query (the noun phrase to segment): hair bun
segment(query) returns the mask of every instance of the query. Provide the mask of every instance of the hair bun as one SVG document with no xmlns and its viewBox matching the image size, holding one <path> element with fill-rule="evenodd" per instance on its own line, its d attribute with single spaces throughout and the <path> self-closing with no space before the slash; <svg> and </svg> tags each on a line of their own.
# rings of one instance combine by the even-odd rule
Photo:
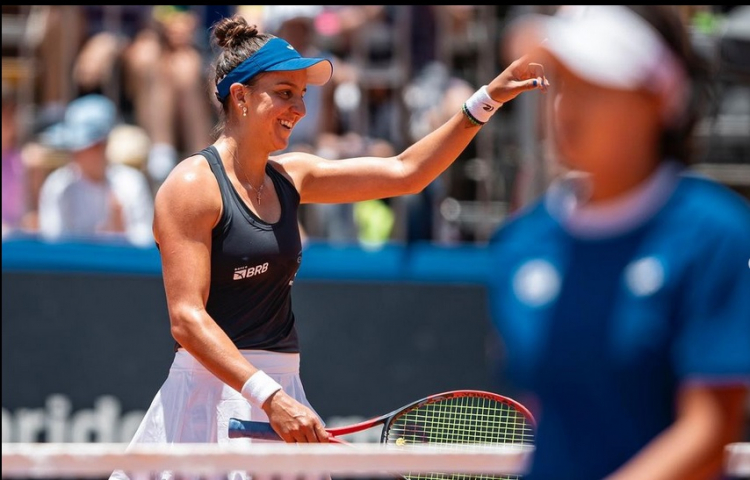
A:
<svg viewBox="0 0 750 480">
<path fill-rule="evenodd" d="M 230 18 L 225 18 L 217 23 L 214 30 L 214 35 L 218 46 L 230 49 L 241 45 L 249 39 L 258 35 L 259 31 L 255 25 L 249 25 L 244 17 L 237 15 Z"/>
</svg>

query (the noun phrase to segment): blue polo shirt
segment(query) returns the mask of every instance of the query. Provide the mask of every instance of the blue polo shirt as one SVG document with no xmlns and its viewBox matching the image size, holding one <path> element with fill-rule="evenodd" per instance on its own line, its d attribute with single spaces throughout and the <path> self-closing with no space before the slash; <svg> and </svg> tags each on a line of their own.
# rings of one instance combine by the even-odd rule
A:
<svg viewBox="0 0 750 480">
<path fill-rule="evenodd" d="M 572 232 L 551 210 L 550 201 L 541 201 L 500 228 L 490 244 L 493 274 L 489 284 L 493 321 L 505 350 L 502 372 L 518 387 L 534 395 L 538 425 L 536 451 L 531 474 L 523 479 L 587 480 L 600 479 L 613 472 L 674 421 L 677 386 L 686 381 L 750 384 L 750 208 L 744 199 L 715 182 L 679 174 L 669 195 L 653 214 L 624 231 L 611 235 L 587 236 Z"/>
</svg>

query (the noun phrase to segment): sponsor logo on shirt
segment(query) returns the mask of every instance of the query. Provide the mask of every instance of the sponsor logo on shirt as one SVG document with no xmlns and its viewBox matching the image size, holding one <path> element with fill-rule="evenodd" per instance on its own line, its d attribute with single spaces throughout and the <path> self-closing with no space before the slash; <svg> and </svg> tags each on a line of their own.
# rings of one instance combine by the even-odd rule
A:
<svg viewBox="0 0 750 480">
<path fill-rule="evenodd" d="M 260 265 L 254 266 L 247 266 L 239 267 L 235 268 L 233 276 L 233 280 L 240 280 L 252 277 L 264 273 L 268 270 L 269 263 L 267 262 Z"/>
<path fill-rule="evenodd" d="M 625 282 L 630 291 L 636 296 L 641 297 L 646 297 L 654 294 L 660 290 L 665 284 L 665 270 L 661 261 L 654 256 L 648 256 L 637 260 L 630 264 L 625 271 Z"/>
<path fill-rule="evenodd" d="M 516 297 L 519 301 L 531 307 L 536 308 L 542 307 L 550 303 L 558 297 L 562 283 L 561 276 L 556 267 L 546 260 L 536 258 L 525 262 L 516 272 L 513 279 L 513 290 Z"/>
</svg>

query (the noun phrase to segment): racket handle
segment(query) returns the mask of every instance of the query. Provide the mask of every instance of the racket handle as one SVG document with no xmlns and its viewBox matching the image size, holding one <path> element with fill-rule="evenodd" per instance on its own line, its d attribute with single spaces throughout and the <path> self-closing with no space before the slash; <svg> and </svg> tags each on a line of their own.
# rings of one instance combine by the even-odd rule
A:
<svg viewBox="0 0 750 480">
<path fill-rule="evenodd" d="M 282 441 L 282 439 L 273 429 L 270 424 L 271 423 L 264 422 L 241 420 L 234 418 L 229 418 L 228 433 L 229 438 L 250 438 L 268 440 Z"/>
<path fill-rule="evenodd" d="M 228 426 L 228 438 L 249 438 L 276 441 L 284 441 L 272 428 L 270 423 L 264 422 L 242 420 L 235 418 L 230 418 Z M 348 442 L 338 439 L 333 436 L 329 436 L 329 443 L 345 444 L 349 444 Z"/>
</svg>

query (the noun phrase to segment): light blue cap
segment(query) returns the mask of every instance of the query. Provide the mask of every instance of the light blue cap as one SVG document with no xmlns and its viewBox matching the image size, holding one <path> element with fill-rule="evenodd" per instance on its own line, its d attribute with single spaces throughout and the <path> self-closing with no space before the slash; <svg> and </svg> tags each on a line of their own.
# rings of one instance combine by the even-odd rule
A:
<svg viewBox="0 0 750 480">
<path fill-rule="evenodd" d="M 43 141 L 54 148 L 76 151 L 87 148 L 105 140 L 116 123 L 117 111 L 113 102 L 106 97 L 98 94 L 90 94 L 74 100 L 67 106 L 63 121 L 47 129 L 42 135 Z"/>
</svg>

